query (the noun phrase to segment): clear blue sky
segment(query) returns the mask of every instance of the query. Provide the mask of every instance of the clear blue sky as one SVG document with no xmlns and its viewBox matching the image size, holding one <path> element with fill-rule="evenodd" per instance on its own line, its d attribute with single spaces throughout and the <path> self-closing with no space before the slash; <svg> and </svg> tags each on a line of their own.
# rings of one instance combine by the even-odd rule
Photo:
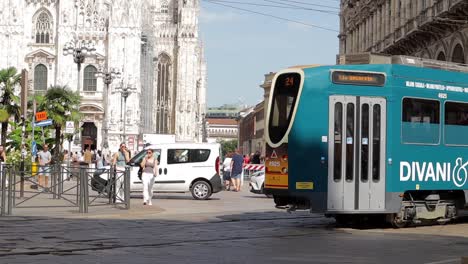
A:
<svg viewBox="0 0 468 264">
<path fill-rule="evenodd" d="M 276 71 L 295 65 L 314 64 L 335 64 L 338 47 L 338 32 L 328 31 L 321 29 L 238 10 L 225 6 L 217 5 L 210 2 L 215 0 L 201 0 L 201 36 L 204 43 L 208 69 L 208 87 L 207 102 L 208 106 L 218 106 L 228 103 L 236 103 L 240 100 L 249 105 L 254 105 L 262 100 L 263 91 L 259 86 L 263 81 L 265 73 Z M 274 0 L 270 1 L 262 0 L 222 0 L 217 2 L 223 4 L 293 20 L 308 24 L 322 26 L 338 31 L 339 27 L 339 19 L 337 14 L 322 13 L 304 9 L 318 9 L 338 13 L 339 0 Z M 285 8 L 247 5 L 239 3 L 281 6 Z M 333 9 L 317 6 L 312 4 L 336 7 Z M 287 9 L 288 5 L 298 9 Z"/>
</svg>

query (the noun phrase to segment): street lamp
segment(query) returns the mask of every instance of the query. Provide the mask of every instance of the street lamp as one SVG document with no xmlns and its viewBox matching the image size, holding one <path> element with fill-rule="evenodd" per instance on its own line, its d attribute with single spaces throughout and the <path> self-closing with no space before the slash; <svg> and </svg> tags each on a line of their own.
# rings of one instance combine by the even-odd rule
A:
<svg viewBox="0 0 468 264">
<path fill-rule="evenodd" d="M 124 101 L 123 108 L 124 113 L 123 118 L 123 142 L 126 142 L 126 103 L 127 99 L 131 93 L 134 93 L 137 89 L 128 84 L 129 85 L 124 85 L 123 80 L 122 83 L 121 87 L 116 88 L 115 93 L 120 93 Z"/>
<path fill-rule="evenodd" d="M 101 146 L 102 149 L 107 148 L 108 148 L 108 96 L 109 86 L 112 82 L 115 78 L 116 79 L 120 78 L 121 74 L 118 69 L 114 68 L 104 70 L 100 69 L 96 74 L 96 78 L 102 78 L 104 82 L 105 86 L 104 97 L 104 116 L 102 132 L 103 132 L 102 138 L 103 138 Z"/>
<path fill-rule="evenodd" d="M 80 81 L 81 64 L 85 62 L 84 61 L 86 57 L 90 57 L 95 55 L 96 50 L 93 43 L 90 41 L 84 41 L 74 40 L 76 41 L 67 42 L 63 48 L 63 52 L 64 56 L 71 55 L 73 56 L 74 60 L 74 61 L 77 65 L 78 73 L 77 91 L 80 92 Z"/>
</svg>

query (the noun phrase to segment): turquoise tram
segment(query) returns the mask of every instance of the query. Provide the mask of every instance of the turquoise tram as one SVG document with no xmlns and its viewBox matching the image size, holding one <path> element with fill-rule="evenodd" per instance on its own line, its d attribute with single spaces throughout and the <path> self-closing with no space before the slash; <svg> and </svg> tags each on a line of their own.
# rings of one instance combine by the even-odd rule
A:
<svg viewBox="0 0 468 264">
<path fill-rule="evenodd" d="M 314 212 L 321 212 L 342 221 L 372 216 L 385 216 L 388 221 L 398 227 L 427 220 L 445 223 L 457 217 L 460 210 L 465 209 L 468 198 L 468 66 L 401 56 L 388 56 L 379 64 L 345 65 L 301 67 L 290 68 L 277 73 L 272 83 L 267 114 L 265 137 L 267 144 L 265 191 L 273 195 L 276 205 L 290 209 L 309 209 Z"/>
</svg>

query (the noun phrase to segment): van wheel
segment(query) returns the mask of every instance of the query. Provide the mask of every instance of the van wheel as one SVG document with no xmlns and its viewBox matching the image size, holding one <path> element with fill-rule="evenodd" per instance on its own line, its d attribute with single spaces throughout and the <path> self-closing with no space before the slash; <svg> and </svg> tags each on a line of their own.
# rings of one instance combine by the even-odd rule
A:
<svg viewBox="0 0 468 264">
<path fill-rule="evenodd" d="M 194 183 L 191 189 L 192 196 L 197 200 L 204 200 L 208 199 L 211 195 L 212 193 L 212 189 L 210 185 L 207 182 L 203 181 L 198 181 Z"/>
</svg>

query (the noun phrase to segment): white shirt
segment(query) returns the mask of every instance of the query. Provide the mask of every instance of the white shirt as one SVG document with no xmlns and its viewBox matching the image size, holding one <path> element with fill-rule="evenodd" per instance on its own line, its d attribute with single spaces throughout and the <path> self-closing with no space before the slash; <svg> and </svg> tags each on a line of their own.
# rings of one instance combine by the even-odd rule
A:
<svg viewBox="0 0 468 264">
<path fill-rule="evenodd" d="M 228 157 L 224 159 L 223 166 L 223 171 L 230 172 L 231 170 L 231 165 L 230 167 L 232 159 L 233 158 Z"/>
</svg>

